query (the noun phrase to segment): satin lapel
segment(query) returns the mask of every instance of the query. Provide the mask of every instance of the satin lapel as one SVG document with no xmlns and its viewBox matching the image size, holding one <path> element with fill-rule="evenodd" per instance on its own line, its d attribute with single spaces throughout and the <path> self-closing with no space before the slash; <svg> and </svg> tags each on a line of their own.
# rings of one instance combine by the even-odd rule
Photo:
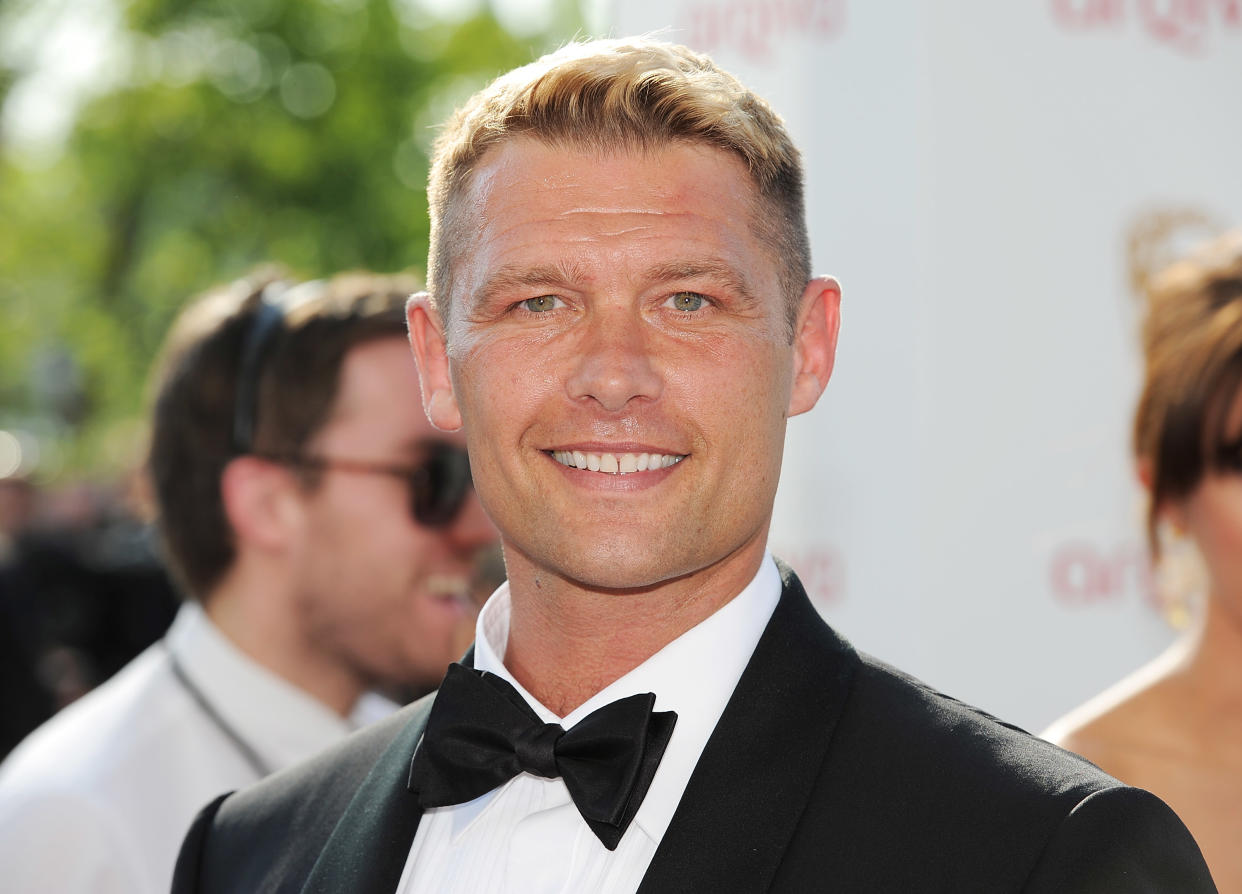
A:
<svg viewBox="0 0 1242 894">
<path fill-rule="evenodd" d="M 801 816 L 826 755 L 858 661 L 855 651 L 822 621 L 793 572 L 782 563 L 783 595 L 692 775 L 682 799 L 639 889 L 640 894 L 667 892 L 767 891 Z"/>
<path fill-rule="evenodd" d="M 343 891 L 374 892 L 395 892 L 421 816 L 417 798 L 406 788 L 410 762 L 425 727 L 431 704 L 430 698 L 423 709 L 416 714 L 378 760 L 338 822 L 302 889 L 303 894 L 336 894 Z"/>
<path fill-rule="evenodd" d="M 415 797 L 407 788 L 410 764 L 426 725 L 433 699 L 428 699 L 380 758 L 338 822 L 302 889 L 302 894 L 338 894 L 344 890 L 380 894 L 395 892 L 418 827 L 422 812 Z M 472 645 L 460 662 L 472 668 L 474 649 Z"/>
</svg>

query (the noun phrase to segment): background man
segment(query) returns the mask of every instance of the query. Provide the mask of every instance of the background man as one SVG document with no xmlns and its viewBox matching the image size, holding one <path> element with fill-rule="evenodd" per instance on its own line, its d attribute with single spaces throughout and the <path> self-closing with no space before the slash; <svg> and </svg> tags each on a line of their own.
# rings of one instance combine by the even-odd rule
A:
<svg viewBox="0 0 1242 894">
<path fill-rule="evenodd" d="M 508 578 L 479 615 L 472 666 L 452 665 L 437 695 L 293 772 L 207 808 L 190 834 L 179 862 L 176 890 L 555 891 L 944 891 L 1212 890 L 1195 842 L 1165 805 L 1076 758 L 858 654 L 817 616 L 794 574 L 765 552 L 787 418 L 813 408 L 833 370 L 840 290 L 830 277 L 811 278 L 798 154 L 768 106 L 701 55 L 643 40 L 573 46 L 499 79 L 455 115 L 438 143 L 429 189 L 433 217 L 428 299 L 411 304 L 410 323 L 426 411 L 439 430 L 465 430 L 479 497 L 502 533 Z"/>
<path fill-rule="evenodd" d="M 149 466 L 166 551 L 190 598 L 166 636 L 105 684 L 52 719 L 15 751 L 0 772 L 0 858 L 6 891 L 163 892 L 169 888 L 178 845 L 196 810 L 212 797 L 314 753 L 396 706 L 374 690 L 394 695 L 432 687 L 456 655 L 455 632 L 467 617 L 471 562 L 496 535 L 473 494 L 461 437 L 432 430 L 415 398 L 416 374 L 408 348 L 403 307 L 412 282 L 356 274 L 298 286 L 262 275 L 206 296 L 185 311 L 170 335 L 158 381 Z"/>
</svg>

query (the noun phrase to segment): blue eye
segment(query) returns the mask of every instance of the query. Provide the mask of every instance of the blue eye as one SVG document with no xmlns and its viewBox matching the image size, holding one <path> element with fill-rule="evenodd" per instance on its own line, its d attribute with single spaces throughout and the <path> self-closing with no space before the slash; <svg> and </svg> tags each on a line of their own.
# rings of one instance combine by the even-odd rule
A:
<svg viewBox="0 0 1242 894">
<path fill-rule="evenodd" d="M 692 292 L 679 292 L 670 297 L 668 301 L 669 306 L 677 310 L 685 312 L 692 312 L 701 309 L 704 302 L 704 297 L 700 294 Z"/>
<path fill-rule="evenodd" d="M 553 309 L 557 306 L 559 299 L 551 295 L 543 295 L 522 301 L 521 304 L 527 311 L 534 313 L 540 313 L 549 311 Z"/>
</svg>

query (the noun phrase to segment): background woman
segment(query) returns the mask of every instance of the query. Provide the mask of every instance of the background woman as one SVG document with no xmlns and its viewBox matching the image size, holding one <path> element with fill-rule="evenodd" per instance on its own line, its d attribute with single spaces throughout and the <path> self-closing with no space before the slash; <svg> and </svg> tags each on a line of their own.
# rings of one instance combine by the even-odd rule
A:
<svg viewBox="0 0 1242 894">
<path fill-rule="evenodd" d="M 1052 725 L 1044 737 L 1081 754 L 1123 781 L 1150 790 L 1170 804 L 1195 835 L 1221 892 L 1242 891 L 1242 654 L 1242 232 L 1228 233 L 1156 276 L 1150 285 L 1143 337 L 1145 379 L 1134 422 L 1134 449 L 1140 477 L 1149 491 L 1148 530 L 1158 588 L 1172 615 L 1186 620 L 1183 634 L 1157 659 Z"/>
</svg>

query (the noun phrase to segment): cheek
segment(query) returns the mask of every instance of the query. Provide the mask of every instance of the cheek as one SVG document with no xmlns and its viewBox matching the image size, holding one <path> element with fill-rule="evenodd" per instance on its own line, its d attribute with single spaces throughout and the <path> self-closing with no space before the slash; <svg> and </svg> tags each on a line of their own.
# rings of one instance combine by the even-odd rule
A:
<svg viewBox="0 0 1242 894">
<path fill-rule="evenodd" d="M 1187 520 L 1205 558 L 1213 565 L 1242 562 L 1242 482 L 1238 486 L 1220 487 L 1206 499 L 1202 499 L 1194 506 Z"/>
<path fill-rule="evenodd" d="M 467 437 L 485 428 L 495 429 L 508 423 L 521 422 L 522 407 L 534 405 L 561 390 L 562 371 L 557 360 L 549 356 L 542 343 L 527 339 L 509 339 L 502 342 L 493 342 L 463 355 L 452 367 L 453 388 Z M 476 438 L 477 446 L 486 447 L 488 439 Z"/>
<path fill-rule="evenodd" d="M 1218 506 L 1208 519 L 1210 538 L 1213 550 L 1220 555 L 1231 559 L 1236 562 L 1242 561 L 1242 507 L 1233 502 L 1226 505 Z"/>
<path fill-rule="evenodd" d="M 719 414 L 734 414 L 737 423 L 761 430 L 771 430 L 776 437 L 783 438 L 783 424 L 790 396 L 791 368 L 786 353 L 761 343 L 748 351 L 740 351 L 735 344 L 731 352 L 724 349 L 707 362 L 696 361 L 694 374 L 686 377 L 700 384 L 698 400 L 703 406 L 717 406 Z"/>
</svg>

